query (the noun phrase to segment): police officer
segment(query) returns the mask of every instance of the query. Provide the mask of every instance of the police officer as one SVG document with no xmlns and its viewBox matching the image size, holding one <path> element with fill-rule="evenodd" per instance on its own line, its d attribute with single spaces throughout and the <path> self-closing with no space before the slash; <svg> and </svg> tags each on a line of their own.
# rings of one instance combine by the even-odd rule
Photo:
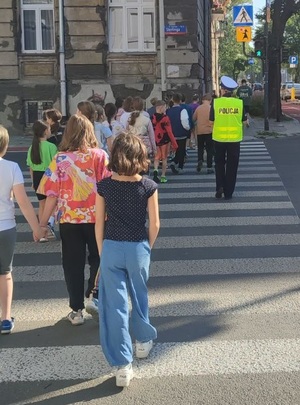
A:
<svg viewBox="0 0 300 405">
<path fill-rule="evenodd" d="M 211 107 L 209 119 L 214 122 L 212 136 L 215 146 L 215 162 L 216 184 L 216 191 L 215 198 L 220 199 L 223 195 L 227 200 L 231 199 L 235 188 L 240 151 L 240 143 L 243 137 L 243 122 L 247 123 L 247 118 L 244 111 L 242 100 L 232 97 L 232 91 L 239 86 L 232 78 L 225 76 L 221 76 L 221 97 L 214 99 Z"/>
</svg>

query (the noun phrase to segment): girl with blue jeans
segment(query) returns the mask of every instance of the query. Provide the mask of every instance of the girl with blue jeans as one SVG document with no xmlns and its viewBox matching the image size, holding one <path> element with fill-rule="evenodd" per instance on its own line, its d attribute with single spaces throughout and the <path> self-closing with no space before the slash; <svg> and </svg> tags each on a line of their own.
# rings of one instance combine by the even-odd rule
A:
<svg viewBox="0 0 300 405">
<path fill-rule="evenodd" d="M 129 332 L 129 319 L 128 294 L 132 304 L 131 323 L 133 333 L 136 339 L 136 358 L 147 358 L 153 345 L 153 341 L 157 336 L 156 330 L 150 323 L 149 319 L 147 282 L 149 275 L 150 253 L 159 231 L 159 216 L 157 187 L 156 183 L 147 178 L 143 178 L 139 173 L 148 170 L 147 149 L 139 137 L 129 133 L 122 133 L 115 138 L 112 148 L 110 161 L 108 168 L 113 172 L 112 176 L 102 180 L 98 184 L 98 194 L 96 198 L 96 238 L 101 261 L 99 288 L 99 305 L 100 339 L 103 352 L 110 365 L 118 367 L 116 375 L 116 385 L 121 387 L 128 386 L 133 376 L 132 364 L 133 358 L 133 351 L 131 338 Z M 149 230 L 145 229 L 147 210 L 149 218 Z"/>
</svg>

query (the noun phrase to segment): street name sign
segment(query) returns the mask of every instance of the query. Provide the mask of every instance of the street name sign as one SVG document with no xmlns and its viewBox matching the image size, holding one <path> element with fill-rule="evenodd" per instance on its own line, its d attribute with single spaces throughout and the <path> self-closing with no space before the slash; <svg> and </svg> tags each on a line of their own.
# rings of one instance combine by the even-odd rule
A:
<svg viewBox="0 0 300 405">
<path fill-rule="evenodd" d="M 165 25 L 165 35 L 186 35 L 187 33 L 187 26 L 183 25 Z"/>
<path fill-rule="evenodd" d="M 233 7 L 233 25 L 236 26 L 253 26 L 253 6 L 251 5 L 238 5 Z"/>
<path fill-rule="evenodd" d="M 236 27 L 236 38 L 237 42 L 250 42 L 252 38 L 252 32 L 251 27 Z"/>
</svg>

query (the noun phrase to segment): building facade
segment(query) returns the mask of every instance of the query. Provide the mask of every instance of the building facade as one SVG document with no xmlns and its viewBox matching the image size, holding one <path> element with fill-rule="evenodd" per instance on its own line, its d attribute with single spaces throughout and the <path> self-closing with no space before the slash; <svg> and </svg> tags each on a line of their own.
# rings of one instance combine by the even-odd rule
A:
<svg viewBox="0 0 300 405">
<path fill-rule="evenodd" d="M 190 0 L 185 4 L 180 0 L 1 0 L 0 5 L 0 123 L 8 128 L 11 134 L 24 132 L 41 115 L 43 110 L 52 106 L 64 110 L 64 104 L 67 115 L 74 113 L 78 102 L 93 97 L 104 102 L 114 101 L 118 97 L 125 97 L 129 95 L 138 95 L 149 101 L 153 96 L 162 97 L 162 90 L 168 93 L 177 91 L 185 93 L 188 99 L 194 93 L 202 94 L 212 89 L 211 34 L 211 0 Z M 159 8 L 163 5 L 164 14 L 164 33 L 160 33 Z M 166 78 L 166 89 L 162 89 L 161 76 L 162 68 Z M 160 46 L 160 38 L 164 35 L 164 50 Z M 65 85 L 66 97 L 61 94 Z"/>
</svg>

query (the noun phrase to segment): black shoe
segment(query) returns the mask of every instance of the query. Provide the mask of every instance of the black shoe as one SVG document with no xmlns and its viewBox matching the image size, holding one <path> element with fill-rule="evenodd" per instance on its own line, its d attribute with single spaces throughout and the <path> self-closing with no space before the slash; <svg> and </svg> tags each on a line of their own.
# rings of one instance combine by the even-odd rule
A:
<svg viewBox="0 0 300 405">
<path fill-rule="evenodd" d="M 225 200 L 229 200 L 232 199 L 232 195 L 225 195 L 224 198 Z"/>
<path fill-rule="evenodd" d="M 178 170 L 177 170 L 174 162 L 173 161 L 170 165 L 170 168 L 173 174 L 178 174 L 179 173 Z"/>
<path fill-rule="evenodd" d="M 215 195 L 216 200 L 217 199 L 221 199 L 224 192 L 223 188 L 222 187 L 218 189 Z"/>
<path fill-rule="evenodd" d="M 199 174 L 202 168 L 203 162 L 204 161 L 198 161 L 197 168 L 196 169 Z"/>
<path fill-rule="evenodd" d="M 160 183 L 160 180 L 158 176 L 158 172 L 159 171 L 155 170 L 153 172 L 153 181 L 157 183 Z"/>
</svg>

